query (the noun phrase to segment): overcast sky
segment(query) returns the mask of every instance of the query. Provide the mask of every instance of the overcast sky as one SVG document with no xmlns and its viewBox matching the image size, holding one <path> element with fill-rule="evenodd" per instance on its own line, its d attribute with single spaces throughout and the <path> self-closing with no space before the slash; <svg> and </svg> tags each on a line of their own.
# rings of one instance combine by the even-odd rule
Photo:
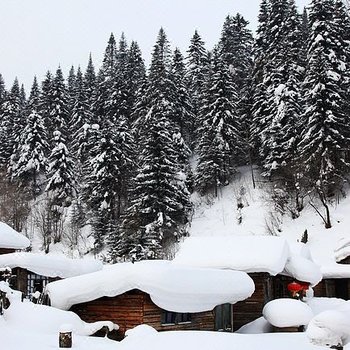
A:
<svg viewBox="0 0 350 350">
<path fill-rule="evenodd" d="M 29 88 L 35 74 L 41 80 L 47 70 L 55 71 L 59 63 L 66 75 L 71 65 L 76 66 L 81 65 L 84 70 L 91 51 L 96 68 L 99 67 L 108 38 L 112 31 L 118 39 L 123 30 L 129 42 L 133 40 L 138 41 L 146 61 L 149 62 L 151 53 L 159 28 L 163 26 L 173 47 L 178 46 L 185 53 L 195 29 L 198 29 L 209 50 L 217 42 L 225 16 L 239 12 L 250 22 L 251 29 L 255 30 L 260 0 L 0 0 L 0 70 L 5 80 L 7 87 L 11 86 L 15 76 Z M 309 0 L 296 0 L 300 9 L 307 4 Z"/>
</svg>

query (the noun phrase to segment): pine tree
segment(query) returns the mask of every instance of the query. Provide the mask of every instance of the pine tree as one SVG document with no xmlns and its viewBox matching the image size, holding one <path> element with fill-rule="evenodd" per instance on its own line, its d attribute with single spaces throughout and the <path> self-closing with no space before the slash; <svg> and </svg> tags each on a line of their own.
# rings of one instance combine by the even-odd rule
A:
<svg viewBox="0 0 350 350">
<path fill-rule="evenodd" d="M 201 124 L 200 119 L 201 100 L 203 93 L 203 87 L 207 79 L 206 74 L 205 66 L 207 62 L 207 54 L 204 45 L 204 43 L 199 34 L 197 30 L 196 30 L 191 40 L 189 48 L 187 52 L 188 55 L 186 59 L 187 60 L 186 69 L 187 67 L 186 78 L 185 76 L 189 95 L 191 97 L 191 101 L 193 116 L 189 133 L 190 139 L 190 144 L 193 149 L 194 144 L 195 146 L 197 136 L 196 135 L 198 126 Z"/>
<path fill-rule="evenodd" d="M 85 72 L 83 82 L 84 80 L 84 88 L 87 100 L 90 107 L 94 104 L 96 97 L 96 83 L 97 85 L 95 70 L 93 63 L 91 54 L 90 53 L 88 64 Z"/>
<path fill-rule="evenodd" d="M 21 96 L 19 84 L 17 78 L 16 78 L 12 87 L 6 98 L 5 102 L 3 104 L 3 108 L 1 124 L 0 147 L 0 163 L 7 171 L 7 167 L 10 166 L 11 157 L 15 156 L 16 145 L 21 135 L 23 129 L 24 123 L 22 116 Z"/>
<path fill-rule="evenodd" d="M 140 116 L 140 124 L 143 128 L 140 141 L 140 147 L 141 153 L 138 160 L 139 165 L 132 191 L 132 199 L 126 213 L 125 218 L 120 229 L 120 238 L 111 252 L 112 256 L 125 256 L 138 259 L 145 258 L 149 259 L 161 257 L 161 248 L 170 245 L 178 238 L 184 234 L 183 226 L 186 222 L 190 205 L 188 192 L 183 180 L 178 177 L 179 166 L 177 159 L 177 154 L 174 148 L 173 133 L 176 128 L 176 116 L 172 97 L 174 92 L 173 83 L 170 77 L 170 53 L 169 44 L 163 29 L 161 29 L 154 48 L 149 76 L 149 83 L 147 87 L 144 109 L 147 113 Z"/>
<path fill-rule="evenodd" d="M 75 195 L 74 182 L 74 164 L 70 156 L 70 154 L 66 145 L 66 141 L 61 132 L 56 130 L 53 135 L 53 142 L 54 146 L 49 157 L 49 164 L 47 178 L 47 184 L 45 190 L 47 192 L 49 200 L 49 210 L 52 216 L 54 231 L 54 236 L 57 243 L 61 239 L 58 228 L 62 217 L 64 208 L 70 206 Z"/>
<path fill-rule="evenodd" d="M 325 0 L 321 2 L 313 0 L 311 4 L 309 16 L 310 24 L 310 34 L 308 46 L 308 63 L 304 85 L 305 97 L 305 111 L 302 117 L 306 119 L 300 143 L 300 152 L 299 157 L 300 167 L 299 171 L 304 175 L 303 179 L 305 184 L 315 188 L 320 197 L 321 201 L 325 204 L 328 197 L 341 187 L 344 176 L 350 167 L 346 157 L 349 151 L 349 124 L 345 106 L 347 102 L 344 98 L 344 90 L 347 78 L 346 46 L 344 42 L 343 30 L 338 21 L 333 0 Z M 329 215 L 325 221 L 326 228 L 331 226 Z M 327 205 L 325 205 L 326 212 L 328 211 Z"/>
<path fill-rule="evenodd" d="M 207 193 L 213 190 L 216 197 L 218 188 L 227 184 L 233 171 L 233 157 L 241 152 L 242 148 L 242 143 L 239 131 L 237 111 L 237 93 L 230 73 L 223 56 L 216 52 L 214 58 L 214 62 L 213 75 L 210 87 L 207 92 L 206 104 L 202 110 L 203 116 L 203 124 L 200 130 L 201 137 L 198 147 L 198 163 L 196 171 L 196 186 L 201 193 Z"/>
</svg>

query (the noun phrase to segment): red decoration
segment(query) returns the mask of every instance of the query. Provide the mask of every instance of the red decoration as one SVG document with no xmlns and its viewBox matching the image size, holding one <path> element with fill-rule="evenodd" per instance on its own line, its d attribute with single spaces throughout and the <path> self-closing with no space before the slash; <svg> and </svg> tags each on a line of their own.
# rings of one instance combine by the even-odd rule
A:
<svg viewBox="0 0 350 350">
<path fill-rule="evenodd" d="M 296 282 L 293 282 L 289 283 L 287 287 L 290 292 L 298 292 L 303 289 L 302 285 Z"/>
</svg>

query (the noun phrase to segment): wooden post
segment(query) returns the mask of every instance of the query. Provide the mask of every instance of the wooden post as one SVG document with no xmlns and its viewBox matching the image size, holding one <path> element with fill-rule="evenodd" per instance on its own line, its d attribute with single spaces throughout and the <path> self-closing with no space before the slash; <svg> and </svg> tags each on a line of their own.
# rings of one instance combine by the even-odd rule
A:
<svg viewBox="0 0 350 350">
<path fill-rule="evenodd" d="M 72 326 L 68 324 L 64 325 L 62 325 L 59 332 L 59 348 L 72 348 Z"/>
<path fill-rule="evenodd" d="M 72 348 L 72 332 L 60 332 L 59 335 L 59 348 Z"/>
</svg>

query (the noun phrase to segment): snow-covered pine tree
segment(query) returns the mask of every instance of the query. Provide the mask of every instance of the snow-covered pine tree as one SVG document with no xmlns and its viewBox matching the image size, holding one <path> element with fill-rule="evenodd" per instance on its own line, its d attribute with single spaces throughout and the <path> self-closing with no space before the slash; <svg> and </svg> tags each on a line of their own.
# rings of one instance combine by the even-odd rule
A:
<svg viewBox="0 0 350 350">
<path fill-rule="evenodd" d="M 146 75 L 146 71 L 144 62 L 141 51 L 137 42 L 133 40 L 130 45 L 129 52 L 128 51 L 127 74 L 128 88 L 129 94 L 128 107 L 132 113 L 130 121 L 131 123 L 133 120 L 133 110 L 137 97 L 137 93 L 141 86 L 145 85 Z"/>
<path fill-rule="evenodd" d="M 275 8 L 280 17 L 279 22 L 280 33 L 274 35 L 278 38 L 278 43 L 272 42 L 270 47 L 276 50 L 276 54 L 271 54 L 271 58 L 275 63 L 272 68 L 268 66 L 267 77 L 270 81 L 268 93 L 269 103 L 270 107 L 269 112 L 270 125 L 267 125 L 267 133 L 269 137 L 265 139 L 262 145 L 264 155 L 263 164 L 265 176 L 281 176 L 286 180 L 290 181 L 293 177 L 292 167 L 297 150 L 296 147 L 301 131 L 301 126 L 300 115 L 302 110 L 301 85 L 305 72 L 303 49 L 301 24 L 294 0 L 289 0 L 288 4 L 288 8 L 282 7 Z M 277 25 L 273 20 L 271 25 Z M 285 10 L 285 14 L 280 12 Z"/>
<path fill-rule="evenodd" d="M 88 64 L 85 72 L 83 82 L 84 80 L 84 87 L 86 96 L 88 103 L 89 106 L 92 107 L 95 101 L 96 97 L 96 86 L 97 82 L 96 81 L 96 77 L 94 65 L 93 63 L 91 53 L 89 56 Z"/>
<path fill-rule="evenodd" d="M 66 145 L 66 141 L 63 135 L 60 131 L 56 130 L 53 134 L 53 142 L 54 147 L 52 150 L 48 160 L 49 162 L 47 177 L 47 184 L 45 190 L 47 192 L 49 200 L 49 210 L 52 217 L 55 243 L 61 239 L 59 232 L 59 226 L 64 210 L 64 208 L 70 206 L 75 195 L 74 164 Z"/>
<path fill-rule="evenodd" d="M 179 166 L 173 140 L 173 133 L 176 128 L 174 109 L 174 104 L 172 100 L 173 84 L 170 78 L 170 53 L 169 44 L 163 29 L 161 29 L 153 52 L 148 85 L 146 93 L 147 113 L 140 116 L 143 129 L 140 141 L 140 153 L 138 161 L 138 171 L 132 189 L 132 199 L 120 229 L 121 235 L 116 249 L 111 252 L 111 256 L 126 256 L 131 259 L 153 259 L 164 255 L 163 249 L 172 244 L 185 233 L 183 226 L 187 221 L 187 216 L 190 209 L 189 194 L 183 180 L 179 176 Z"/>
<path fill-rule="evenodd" d="M 41 85 L 41 92 L 38 112 L 42 116 L 45 127 L 48 135 L 51 139 L 54 129 L 51 113 L 53 109 L 54 98 L 53 97 L 53 77 L 50 71 L 48 71 Z"/>
<path fill-rule="evenodd" d="M 219 44 L 219 49 L 222 56 L 228 67 L 234 83 L 237 89 L 238 98 L 237 113 L 240 119 L 240 132 L 243 139 L 245 139 L 245 147 L 246 151 L 241 155 L 240 159 L 235 161 L 245 165 L 249 161 L 250 147 L 250 131 L 252 119 L 252 107 L 253 103 L 252 96 L 252 80 L 251 82 L 253 63 L 252 59 L 253 41 L 253 37 L 251 32 L 248 28 L 248 22 L 238 13 L 234 16 L 227 16 L 223 27 Z"/>
<path fill-rule="evenodd" d="M 268 123 L 268 101 L 267 96 L 268 82 L 265 78 L 268 49 L 271 38 L 268 34 L 268 26 L 270 7 L 268 0 L 262 0 L 260 6 L 258 21 L 257 35 L 253 49 L 254 62 L 253 67 L 253 103 L 252 114 L 253 118 L 250 132 L 251 136 L 251 142 L 254 148 L 254 160 L 260 161 L 261 155 L 261 145 L 265 137 L 264 131 L 267 127 Z"/>
<path fill-rule="evenodd" d="M 186 59 L 186 82 L 188 91 L 191 101 L 193 115 L 193 119 L 191 122 L 190 133 L 190 146 L 193 148 L 197 141 L 196 131 L 201 122 L 198 121 L 202 105 L 201 102 L 203 94 L 203 88 L 207 79 L 205 66 L 207 62 L 207 53 L 202 39 L 197 30 L 196 30 L 191 40 Z"/>
<path fill-rule="evenodd" d="M 224 59 L 216 49 L 214 56 L 214 61 L 213 74 L 209 88 L 206 94 L 205 106 L 202 110 L 202 125 L 199 131 L 201 136 L 198 147 L 198 162 L 195 181 L 197 189 L 203 194 L 213 191 L 213 195 L 217 196 L 219 188 L 227 184 L 234 167 L 234 157 L 242 151 L 242 140 L 239 130 L 239 119 L 237 115 L 237 92 L 233 82 L 232 76 Z"/>
<path fill-rule="evenodd" d="M 68 98 L 67 91 L 62 71 L 60 67 L 57 70 L 51 86 L 52 90 L 50 94 L 53 100 L 52 100 L 50 113 L 49 113 L 53 128 L 54 131 L 60 131 L 64 139 L 68 138 L 67 137 L 67 130 L 69 123 Z M 56 141 L 54 146 L 56 148 Z"/>
<path fill-rule="evenodd" d="M 11 173 L 13 178 L 19 183 L 21 187 L 30 190 L 32 197 L 34 198 L 41 192 L 41 188 L 43 183 L 47 168 L 47 156 L 48 148 L 47 135 L 41 115 L 38 113 L 40 92 L 36 78 L 35 77 L 28 102 L 28 111 L 29 115 L 26 117 L 27 123 L 23 130 L 22 135 L 17 144 L 18 159 L 14 160 Z"/>
<path fill-rule="evenodd" d="M 310 34 L 308 45 L 308 62 L 304 86 L 305 96 L 305 110 L 302 116 L 305 122 L 299 147 L 299 160 L 300 164 L 299 171 L 303 176 L 304 184 L 316 189 L 323 203 L 342 186 L 344 177 L 349 169 L 348 157 L 350 141 L 349 136 L 349 118 L 346 114 L 345 88 L 346 84 L 348 67 L 346 60 L 346 45 L 344 41 L 344 32 L 337 18 L 335 0 L 327 0 L 319 1 L 313 0 L 309 8 Z M 329 216 L 325 223 L 326 227 L 331 227 Z"/>
<path fill-rule="evenodd" d="M 71 66 L 67 79 L 67 85 L 66 89 L 67 97 L 67 110 L 69 114 L 70 115 L 71 115 L 73 106 L 75 101 L 76 81 L 76 75 L 74 66 Z M 72 121 L 68 120 L 69 123 L 72 123 L 70 122 Z"/>
<path fill-rule="evenodd" d="M 15 156 L 16 145 L 21 135 L 24 126 L 24 122 L 22 114 L 21 97 L 19 84 L 17 78 L 16 78 L 12 87 L 8 94 L 6 99 L 3 105 L 2 117 L 1 121 L 0 158 L 0 164 L 6 172 L 10 163 L 11 157 Z"/>
</svg>

